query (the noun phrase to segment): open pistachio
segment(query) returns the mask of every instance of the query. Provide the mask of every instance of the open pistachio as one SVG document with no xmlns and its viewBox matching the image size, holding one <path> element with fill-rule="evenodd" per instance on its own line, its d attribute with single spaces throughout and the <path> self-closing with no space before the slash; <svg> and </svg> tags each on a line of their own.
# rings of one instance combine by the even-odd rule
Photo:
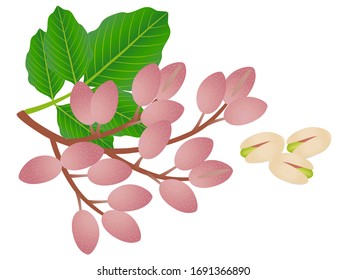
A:
<svg viewBox="0 0 347 280">
<path fill-rule="evenodd" d="M 307 183 L 309 178 L 313 177 L 313 165 L 305 158 L 301 156 L 296 154 L 286 153 L 281 153 L 273 157 L 269 163 L 269 167 L 272 173 L 277 177 L 287 182 L 295 184 L 303 184 Z"/>
<path fill-rule="evenodd" d="M 326 149 L 329 145 L 331 140 L 331 136 L 329 132 L 321 128 L 315 127 L 310 127 L 298 131 L 293 134 L 288 138 L 287 143 L 288 143 L 287 150 L 292 153 L 300 155 L 306 158 L 313 156 L 320 153 Z"/>
<path fill-rule="evenodd" d="M 281 153 L 284 147 L 284 139 L 279 135 L 275 133 L 269 132 L 263 132 L 254 135 L 244 140 L 241 144 L 241 153 L 240 151 L 241 156 L 245 158 L 247 162 L 252 163 L 256 163 L 268 161 L 275 155 Z"/>
</svg>

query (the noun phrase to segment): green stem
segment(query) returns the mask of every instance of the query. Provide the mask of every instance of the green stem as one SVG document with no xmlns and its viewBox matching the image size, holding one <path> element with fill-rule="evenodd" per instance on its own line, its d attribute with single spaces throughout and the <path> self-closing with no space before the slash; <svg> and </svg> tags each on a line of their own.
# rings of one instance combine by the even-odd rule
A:
<svg viewBox="0 0 347 280">
<path fill-rule="evenodd" d="M 70 97 L 71 93 L 69 93 L 61 97 L 46 103 L 42 104 L 38 106 L 32 107 L 25 110 L 24 111 L 28 114 L 34 113 L 40 111 L 53 105 L 55 105 L 60 102 L 69 97 Z"/>
</svg>

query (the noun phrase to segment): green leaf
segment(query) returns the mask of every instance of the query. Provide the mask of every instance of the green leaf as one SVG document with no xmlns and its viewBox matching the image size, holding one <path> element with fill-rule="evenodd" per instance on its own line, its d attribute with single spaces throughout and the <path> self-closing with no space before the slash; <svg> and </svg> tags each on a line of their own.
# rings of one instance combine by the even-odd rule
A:
<svg viewBox="0 0 347 280">
<path fill-rule="evenodd" d="M 110 130 L 116 127 L 118 127 L 130 121 L 134 114 L 136 110 L 137 106 L 133 99 L 132 94 L 119 90 L 118 93 L 119 97 L 117 110 L 112 120 L 108 123 L 104 125 L 101 125 L 101 132 Z M 126 135 L 134 137 L 140 137 L 143 131 L 146 127 L 141 123 L 136 125 L 131 126 L 113 135 L 122 136 Z"/>
<path fill-rule="evenodd" d="M 91 86 L 97 87 L 106 81 L 113 80 L 119 88 L 130 91 L 133 80 L 138 71 L 148 64 L 153 63 L 159 64 L 162 54 L 162 50 L 171 33 L 168 24 L 168 13 L 159 11 L 149 8 L 145 8 L 129 13 L 121 13 L 113 15 L 105 19 L 97 29 L 89 34 L 90 41 L 93 52 L 93 58 L 89 66 L 85 75 L 85 82 Z"/>
<path fill-rule="evenodd" d="M 59 91 L 62 87 L 65 81 L 49 69 L 48 68 L 46 55 L 44 51 L 44 42 L 45 32 L 39 29 L 36 34 L 32 38 L 30 44 L 30 48 L 28 53 L 26 57 L 26 66 L 28 73 L 28 77 L 29 83 L 35 87 L 38 91 L 49 97 L 53 100 L 55 96 Z"/>
<path fill-rule="evenodd" d="M 67 105 L 57 106 L 57 119 L 60 130 L 61 135 L 66 138 L 80 138 L 89 136 L 91 134 L 89 126 L 83 124 L 78 121 L 73 114 L 70 105 L 66 104 Z M 91 141 L 105 148 L 113 148 L 113 136 L 109 136 L 93 141 Z"/>
<path fill-rule="evenodd" d="M 86 30 L 78 23 L 71 12 L 63 9 L 58 6 L 53 13 L 49 16 L 48 23 L 48 28 L 44 42 L 44 49 L 47 55 L 48 67 L 53 71 L 66 80 L 75 83 L 82 77 L 85 72 L 92 57 L 92 52 L 90 47 L 89 40 Z"/>
</svg>

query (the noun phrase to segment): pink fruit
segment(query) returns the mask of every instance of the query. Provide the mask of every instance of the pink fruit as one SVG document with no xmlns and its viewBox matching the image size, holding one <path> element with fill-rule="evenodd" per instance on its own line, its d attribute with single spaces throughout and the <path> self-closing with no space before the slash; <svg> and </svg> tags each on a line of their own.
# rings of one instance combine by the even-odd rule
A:
<svg viewBox="0 0 347 280">
<path fill-rule="evenodd" d="M 118 91 L 117 87 L 113 81 L 107 81 L 100 86 L 92 96 L 91 105 L 91 112 L 94 119 L 97 123 L 101 124 L 105 124 L 109 122 L 113 117 L 116 111 L 118 104 Z"/>
<path fill-rule="evenodd" d="M 139 140 L 139 145 L 138 143 L 139 151 L 140 155 L 144 158 L 148 159 L 153 158 L 160 154 L 167 144 L 170 138 L 171 132 L 171 126 L 170 122 L 166 121 L 159 121 L 147 127 L 142 134 Z"/>
<path fill-rule="evenodd" d="M 164 120 L 168 121 L 172 123 L 179 119 L 184 111 L 184 107 L 180 104 L 174 101 L 168 100 L 159 100 L 154 102 L 144 109 L 144 110 L 141 115 L 141 120 L 144 125 L 148 126 L 156 122 Z"/>
<path fill-rule="evenodd" d="M 224 74 L 221 72 L 217 72 L 207 77 L 201 84 L 198 90 L 197 95 L 197 102 L 199 109 L 202 113 L 207 114 L 214 112 L 218 108 L 222 101 L 225 93 L 226 87 L 226 82 Z"/>
<path fill-rule="evenodd" d="M 225 93 L 224 100 L 228 105 L 239 98 L 245 97 L 248 95 L 252 88 L 254 84 L 255 80 L 255 72 L 254 68 L 250 67 L 245 67 L 235 71 L 231 74 L 228 77 L 226 81 L 226 89 Z"/>
<path fill-rule="evenodd" d="M 122 241 L 131 243 L 139 241 L 141 238 L 141 233 L 139 228 L 135 220 L 128 214 L 121 211 L 111 210 L 104 213 L 102 217 L 102 223 L 107 232 L 116 238 Z"/>
<path fill-rule="evenodd" d="M 180 62 L 177 62 L 172 64 L 168 65 L 161 70 L 161 80 L 159 90 L 157 95 L 157 99 L 169 99 L 176 94 L 181 87 L 185 79 L 186 73 L 186 69 L 185 64 Z"/>
<path fill-rule="evenodd" d="M 189 181 L 195 186 L 203 188 L 212 187 L 220 184 L 226 181 L 231 175 L 233 171 L 231 167 L 224 163 L 219 161 L 214 160 L 210 160 L 204 162 L 198 166 L 192 169 L 189 175 Z"/>
<path fill-rule="evenodd" d="M 26 183 L 33 184 L 37 184 L 49 181 L 56 177 L 60 173 L 62 168 L 59 160 L 54 157 L 50 156 L 39 156 L 32 159 L 25 164 L 21 170 L 19 174 L 19 179 Z"/>
<path fill-rule="evenodd" d="M 80 142 L 70 145 L 62 154 L 61 159 L 61 163 L 64 168 L 72 170 L 78 170 L 86 168 L 94 164 L 99 161 L 102 156 L 104 152 L 103 148 L 96 144 L 88 142 Z"/>
<path fill-rule="evenodd" d="M 119 183 L 127 179 L 131 175 L 132 169 L 124 162 L 120 160 L 114 159 L 102 159 L 90 167 L 88 171 L 88 177 L 90 181 L 96 184 L 101 185 L 110 185 Z"/>
<path fill-rule="evenodd" d="M 147 205 L 151 201 L 152 197 L 151 193 L 145 189 L 139 186 L 135 185 L 124 185 L 117 188 L 111 192 L 108 198 L 108 202 L 111 207 L 116 210 L 123 211 L 130 211 L 139 209 Z"/>
<path fill-rule="evenodd" d="M 182 170 L 188 170 L 194 168 L 200 164 L 209 156 L 211 152 L 213 147 L 213 143 L 212 139 L 204 137 L 200 137 L 191 139 L 183 143 L 177 151 L 175 157 L 175 166 Z"/>
<path fill-rule="evenodd" d="M 191 188 L 184 183 L 180 181 L 172 179 L 164 180 L 160 185 L 160 194 L 166 203 L 167 203 L 171 206 L 177 210 L 187 213 L 191 213 L 197 211 L 197 201 L 195 196 Z"/>
<path fill-rule="evenodd" d="M 91 102 L 93 94 L 92 90 L 84 83 L 82 82 L 77 82 L 74 86 L 71 93 L 70 102 L 71 109 L 76 118 L 81 122 L 85 124 L 90 125 L 94 123 L 95 121 L 94 117 L 92 116 L 91 109 Z"/>
<path fill-rule="evenodd" d="M 134 79 L 132 86 L 132 92 L 134 100 L 139 106 L 145 106 L 153 101 L 157 94 L 159 89 L 161 76 L 159 68 L 156 64 L 149 64 L 140 70 Z"/>
<path fill-rule="evenodd" d="M 267 108 L 267 104 L 263 101 L 259 99 L 251 97 L 244 97 L 237 100 L 228 105 L 224 113 L 224 117 L 226 121 L 230 124 L 237 125 L 241 125 L 249 123 L 256 120 L 262 116 L 265 112 Z"/>
<path fill-rule="evenodd" d="M 78 247 L 82 252 L 86 254 L 90 254 L 95 248 L 98 242 L 99 236 L 99 227 L 96 220 L 92 214 L 84 210 L 79 210 L 74 216 L 72 222 L 72 228 L 74 239 Z"/>
</svg>

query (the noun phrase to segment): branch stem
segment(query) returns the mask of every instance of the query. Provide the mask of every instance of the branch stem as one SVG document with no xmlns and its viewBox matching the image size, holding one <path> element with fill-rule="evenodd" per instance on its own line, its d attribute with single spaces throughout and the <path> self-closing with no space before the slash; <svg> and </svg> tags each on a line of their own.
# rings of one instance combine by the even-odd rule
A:
<svg viewBox="0 0 347 280">
<path fill-rule="evenodd" d="M 103 138 L 107 136 L 112 135 L 129 127 L 140 123 L 140 120 L 132 119 L 128 122 L 120 126 L 110 130 L 97 134 L 95 133 L 89 136 L 80 138 L 64 138 L 54 133 L 38 123 L 34 120 L 24 111 L 20 111 L 17 115 L 23 122 L 36 131 L 46 137 L 62 144 L 69 146 L 75 143 L 80 142 L 86 142 L 99 139 L 99 138 Z"/>
<path fill-rule="evenodd" d="M 75 193 L 76 193 L 78 199 L 83 201 L 85 203 L 92 209 L 101 215 L 105 214 L 104 213 L 87 199 L 74 182 L 69 173 L 67 169 L 63 168 L 62 167 L 62 171 L 66 179 Z M 53 140 L 51 140 L 51 145 L 53 150 L 56 157 L 56 158 L 60 160 L 61 156 L 61 155 L 56 142 Z M 79 208 L 81 209 L 81 207 L 79 204 Z"/>
<path fill-rule="evenodd" d="M 195 129 L 199 127 L 205 115 L 206 114 L 202 113 L 199 119 L 194 128 Z"/>
<path fill-rule="evenodd" d="M 60 136 L 39 124 L 30 117 L 25 111 L 21 111 L 17 115 L 23 122 L 44 136 L 50 139 L 57 158 L 60 159 L 60 154 L 57 146 L 57 142 L 69 146 L 75 143 L 79 142 L 95 140 L 115 133 L 140 122 L 139 115 L 135 113 L 133 119 L 126 123 L 116 128 L 97 134 L 98 133 L 82 138 L 74 138 L 68 139 Z M 105 148 L 104 151 L 109 157 L 121 160 L 129 165 L 132 169 L 153 179 L 160 183 L 159 179 L 163 180 L 172 179 L 183 181 L 188 181 L 189 177 L 183 177 L 167 176 L 169 173 L 158 174 L 142 168 L 139 166 L 140 160 L 137 163 L 133 164 L 120 157 L 119 154 L 139 152 L 137 147 L 132 148 L 121 148 L 119 149 Z M 217 119 L 227 106 L 227 104 L 223 104 L 220 109 L 205 122 L 203 124 L 199 124 L 204 116 L 201 116 L 196 126 L 190 131 L 179 136 L 173 138 L 169 140 L 168 144 L 175 143 L 190 137 L 196 134 L 208 126 L 223 119 Z M 104 213 L 89 202 L 89 201 L 79 190 L 72 179 L 74 175 L 69 174 L 67 170 L 63 168 L 63 172 L 69 183 L 74 190 L 84 202 L 97 212 L 102 214 Z"/>
<path fill-rule="evenodd" d="M 86 177 L 89 175 L 85 174 L 70 174 L 70 177 L 73 178 L 81 178 Z"/>
<path fill-rule="evenodd" d="M 141 162 L 143 159 L 143 157 L 141 157 L 135 162 L 134 166 L 139 167 Z"/>
<path fill-rule="evenodd" d="M 219 121 L 220 120 L 215 121 L 223 111 L 224 111 L 228 104 L 224 104 L 218 111 L 205 122 L 204 123 L 194 127 L 192 130 L 179 136 L 173 138 L 169 140 L 168 145 L 171 144 L 181 141 L 190 137 L 196 134 L 208 126 L 214 123 Z M 111 150 L 118 154 L 125 154 L 138 152 L 138 148 L 136 147 L 133 147 L 129 148 L 109 149 Z"/>
<path fill-rule="evenodd" d="M 162 173 L 161 172 L 161 176 L 162 174 L 163 176 L 168 174 L 175 170 L 176 168 L 176 166 L 173 167 Z"/>
<path fill-rule="evenodd" d="M 99 204 L 106 203 L 109 201 L 105 200 L 89 200 L 90 203 L 95 204 Z"/>
<path fill-rule="evenodd" d="M 175 179 L 181 181 L 187 181 L 190 179 L 187 177 L 177 177 L 164 175 L 156 173 L 140 167 L 124 159 L 115 153 L 114 153 L 112 149 L 105 149 L 105 155 L 106 153 L 109 157 L 120 160 L 124 162 L 130 166 L 133 170 L 138 172 L 151 178 L 156 178 L 156 181 L 160 183 L 161 182 L 157 180 L 159 179 L 164 180 L 171 179 Z"/>
</svg>

